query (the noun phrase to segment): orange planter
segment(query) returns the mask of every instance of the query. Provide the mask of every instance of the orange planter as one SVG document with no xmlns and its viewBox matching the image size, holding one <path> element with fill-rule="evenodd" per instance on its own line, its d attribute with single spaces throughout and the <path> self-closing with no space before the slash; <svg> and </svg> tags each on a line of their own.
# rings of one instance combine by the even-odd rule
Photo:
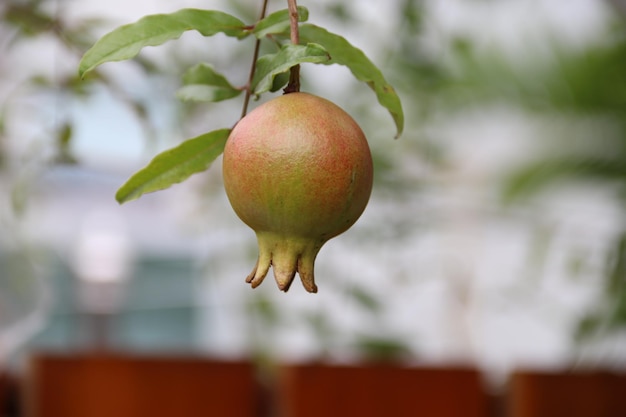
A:
<svg viewBox="0 0 626 417">
<path fill-rule="evenodd" d="M 0 367 L 0 416 L 5 414 L 8 402 L 8 383 L 6 374 L 3 371 Z"/>
<path fill-rule="evenodd" d="M 166 416 L 212 416 L 251 417 L 257 414 L 257 390 L 253 365 L 246 362 L 218 362 L 205 359 L 165 357 L 151 357 L 83 355 L 75 356 L 39 355 L 32 359 L 28 377 L 26 405 L 29 417 L 143 417 Z"/>
<path fill-rule="evenodd" d="M 311 365 L 285 365 L 280 372 L 277 390 L 277 401 L 280 417 L 343 417 L 347 416 L 376 417 L 432 416 L 437 417 L 483 417 L 487 415 L 488 402 L 484 392 L 480 375 L 476 370 L 461 368 L 410 368 L 387 365 L 355 366 Z"/>
<path fill-rule="evenodd" d="M 508 406 L 510 417 L 611 417 L 626 416 L 626 374 L 615 374 L 607 372 L 542 372 L 525 371 L 516 373 L 511 377 Z"/>
</svg>

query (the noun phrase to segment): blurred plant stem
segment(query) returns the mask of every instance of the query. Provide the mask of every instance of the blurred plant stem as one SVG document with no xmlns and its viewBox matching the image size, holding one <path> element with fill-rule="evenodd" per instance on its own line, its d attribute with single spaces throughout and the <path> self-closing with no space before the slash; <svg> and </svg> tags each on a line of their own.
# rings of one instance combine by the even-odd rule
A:
<svg viewBox="0 0 626 417">
<path fill-rule="evenodd" d="M 242 110 L 241 114 L 241 118 L 245 117 L 247 113 L 248 108 L 250 99 L 252 94 L 251 87 L 254 76 L 256 70 L 256 66 L 259 55 L 261 40 L 256 38 L 252 61 L 245 93 L 244 101 Z M 267 9 L 268 0 L 263 0 L 261 11 L 258 19 L 259 21 L 265 17 Z"/>
</svg>

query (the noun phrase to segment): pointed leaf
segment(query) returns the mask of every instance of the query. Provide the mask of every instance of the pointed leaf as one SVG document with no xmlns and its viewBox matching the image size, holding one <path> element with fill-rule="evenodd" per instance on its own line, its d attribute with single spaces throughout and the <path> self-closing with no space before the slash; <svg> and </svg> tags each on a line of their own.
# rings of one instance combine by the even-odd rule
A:
<svg viewBox="0 0 626 417">
<path fill-rule="evenodd" d="M 145 16 L 136 22 L 122 26 L 105 35 L 95 43 L 93 47 L 85 53 L 79 65 L 79 74 L 82 78 L 87 72 L 106 62 L 119 61 L 135 57 L 143 47 L 160 45 L 170 40 L 177 39 L 186 31 L 195 30 L 205 36 L 211 36 L 221 32 L 229 36 L 242 38 L 248 35 L 249 31 L 245 29 L 245 24 L 235 17 L 220 11 L 193 9 L 183 9 L 171 14 L 160 14 Z"/>
<path fill-rule="evenodd" d="M 230 129 L 219 129 L 185 141 L 178 146 L 159 154 L 145 167 L 133 175 L 116 193 L 116 199 L 120 204 L 138 198 L 143 194 L 160 190 L 167 188 L 174 184 L 182 182 L 193 174 L 205 171 L 210 165 L 223 151 Z"/>
<path fill-rule="evenodd" d="M 257 23 L 252 31 L 258 39 L 264 38 L 268 35 L 282 33 L 290 28 L 290 17 L 288 9 L 283 9 L 269 15 Z M 308 9 L 299 5 L 297 8 L 298 12 L 298 21 L 301 22 L 308 20 Z"/>
<path fill-rule="evenodd" d="M 253 92 L 257 95 L 270 90 L 273 86 L 274 77 L 290 69 L 292 66 L 307 62 L 315 63 L 328 62 L 331 58 L 325 48 L 318 44 L 310 43 L 306 45 L 294 45 L 292 44 L 284 45 L 278 53 L 262 56 L 257 62 L 257 68 L 251 86 Z"/>
<path fill-rule="evenodd" d="M 76 159 L 72 154 L 71 144 L 73 136 L 73 127 L 68 121 L 61 126 L 57 132 L 56 142 L 57 148 L 57 154 L 55 158 L 55 162 L 61 164 L 73 164 L 78 163 Z"/>
<path fill-rule="evenodd" d="M 588 155 L 562 155 L 550 156 L 531 163 L 516 170 L 504 180 L 502 193 L 504 201 L 508 203 L 517 201 L 561 180 L 567 181 L 588 180 L 599 180 L 621 184 L 626 178 L 626 168 L 618 153 L 618 157 L 608 156 L 599 157 Z"/>
<path fill-rule="evenodd" d="M 209 64 L 202 63 L 194 66 L 187 71 L 183 77 L 183 81 L 184 87 L 178 90 L 177 95 L 181 100 L 190 101 L 205 101 L 216 102 L 232 98 L 241 94 L 242 90 L 235 87 L 221 74 L 220 74 Z"/>
<path fill-rule="evenodd" d="M 401 101 L 394 89 L 385 79 L 381 72 L 362 51 L 351 44 L 344 38 L 325 29 L 311 24 L 302 24 L 299 29 L 300 41 L 305 42 L 313 42 L 321 44 L 328 52 L 332 58 L 330 61 L 317 61 L 326 65 L 337 64 L 347 66 L 357 79 L 366 83 L 376 94 L 379 103 L 389 111 L 395 123 L 397 130 L 396 138 L 401 135 L 404 127 L 404 116 Z"/>
<path fill-rule="evenodd" d="M 178 90 L 176 94 L 179 99 L 184 101 L 205 102 L 217 102 L 233 98 L 241 94 L 242 90 L 236 89 L 227 89 L 222 87 L 207 85 L 193 84 L 191 85 L 183 86 Z"/>
<path fill-rule="evenodd" d="M 270 89 L 270 92 L 275 92 L 280 90 L 285 87 L 288 83 L 290 76 L 289 71 L 286 71 L 275 75 L 272 86 Z"/>
</svg>

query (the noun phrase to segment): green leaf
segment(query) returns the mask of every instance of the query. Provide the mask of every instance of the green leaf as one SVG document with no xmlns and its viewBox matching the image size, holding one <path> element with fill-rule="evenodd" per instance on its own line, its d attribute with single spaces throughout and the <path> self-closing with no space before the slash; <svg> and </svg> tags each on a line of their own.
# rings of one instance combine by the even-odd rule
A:
<svg viewBox="0 0 626 417">
<path fill-rule="evenodd" d="M 182 182 L 193 174 L 205 171 L 210 165 L 223 151 L 230 129 L 219 129 L 185 141 L 178 146 L 159 154 L 145 167 L 133 175 L 116 193 L 116 200 L 121 204 L 138 198 L 143 194 L 165 189 L 174 184 Z"/>
<path fill-rule="evenodd" d="M 57 142 L 59 147 L 64 149 L 68 149 L 73 135 L 72 125 L 68 123 L 65 123 L 60 130 L 57 137 Z"/>
<path fill-rule="evenodd" d="M 19 28 L 26 36 L 36 35 L 51 29 L 56 22 L 53 17 L 44 12 L 34 4 L 19 4 L 16 2 L 8 2 L 9 4 L 4 7 L 2 18 L 3 21 Z"/>
<path fill-rule="evenodd" d="M 290 17 L 288 9 L 283 9 L 269 15 L 257 23 L 252 31 L 257 38 L 261 39 L 269 35 L 274 34 L 282 33 L 290 28 Z M 299 6 L 297 7 L 298 13 L 298 18 L 299 22 L 305 22 L 308 18 L 309 14 L 307 9 L 305 7 Z"/>
<path fill-rule="evenodd" d="M 619 153 L 615 155 L 602 157 L 587 155 L 558 155 L 546 158 L 530 163 L 515 171 L 505 179 L 502 192 L 504 202 L 511 203 L 537 192 L 542 189 L 559 181 L 599 180 L 603 182 L 609 182 L 623 185 L 626 178 L 626 167 Z"/>
<path fill-rule="evenodd" d="M 253 92 L 257 95 L 272 89 L 274 78 L 279 74 L 283 73 L 291 68 L 291 67 L 305 62 L 318 63 L 329 61 L 331 58 L 325 48 L 318 44 L 312 43 L 305 45 L 296 45 L 290 44 L 282 46 L 278 53 L 265 55 L 259 58 L 257 62 L 257 66 L 251 86 Z"/>
<path fill-rule="evenodd" d="M 373 312 L 379 312 L 381 309 L 381 304 L 379 300 L 372 294 L 363 288 L 355 287 L 350 289 L 348 294 L 352 296 L 358 304 L 366 310 Z"/>
<path fill-rule="evenodd" d="M 235 87 L 222 75 L 216 72 L 214 68 L 208 64 L 202 63 L 194 66 L 187 71 L 183 77 L 183 82 L 184 86 L 178 90 L 177 95 L 181 100 L 188 101 L 203 101 L 216 102 L 232 98 L 241 94 L 242 90 Z"/>
<path fill-rule="evenodd" d="M 211 36 L 221 32 L 229 36 L 243 38 L 249 34 L 244 23 L 232 15 L 219 11 L 192 9 L 183 9 L 171 14 L 160 14 L 145 16 L 136 22 L 122 26 L 105 35 L 95 43 L 93 47 L 85 53 L 79 65 L 79 74 L 82 78 L 87 72 L 106 62 L 119 61 L 135 57 L 143 47 L 160 45 L 170 40 L 177 39 L 186 31 L 195 30 L 205 36 Z"/>
<path fill-rule="evenodd" d="M 290 77 L 289 71 L 286 71 L 275 75 L 272 86 L 270 90 L 270 92 L 274 92 L 278 91 L 287 85 Z"/>
<path fill-rule="evenodd" d="M 381 336 L 362 336 L 357 339 L 356 343 L 358 349 L 367 359 L 381 361 L 389 361 L 398 360 L 410 356 L 411 351 L 407 345 L 402 340 L 398 340 Z"/>
<path fill-rule="evenodd" d="M 62 164 L 73 164 L 78 163 L 76 159 L 72 154 L 71 146 L 71 142 L 73 137 L 73 128 L 71 124 L 66 122 L 61 126 L 57 132 L 56 142 L 57 148 L 57 154 L 55 158 L 55 162 Z"/>
<path fill-rule="evenodd" d="M 396 138 L 402 134 L 404 126 L 404 116 L 401 101 L 394 89 L 385 79 L 381 72 L 362 51 L 349 43 L 346 39 L 323 28 L 310 24 L 300 25 L 299 35 L 302 42 L 313 42 L 318 43 L 326 49 L 332 58 L 330 61 L 318 61 L 326 65 L 337 64 L 346 66 L 358 80 L 365 82 L 376 94 L 379 103 L 389 111 L 395 123 L 397 130 Z"/>
<path fill-rule="evenodd" d="M 184 101 L 205 102 L 217 102 L 233 98 L 241 94 L 242 90 L 232 89 L 227 89 L 215 86 L 208 85 L 192 84 L 180 88 L 176 94 L 178 98 Z"/>
</svg>

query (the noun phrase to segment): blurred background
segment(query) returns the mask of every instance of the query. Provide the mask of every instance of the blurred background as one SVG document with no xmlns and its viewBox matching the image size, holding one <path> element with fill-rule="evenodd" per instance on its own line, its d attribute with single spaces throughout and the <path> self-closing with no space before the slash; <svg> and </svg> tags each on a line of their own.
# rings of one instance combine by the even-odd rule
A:
<svg viewBox="0 0 626 417">
<path fill-rule="evenodd" d="M 243 1 L 157 0 L 5 0 L 0 6 L 0 249 L 0 368 L 3 378 L 22 388 L 32 358 L 46 351 L 65 355 L 104 352 L 152 357 L 172 355 L 250 362 L 266 368 L 281 363 L 355 364 L 390 360 L 413 366 L 475 368 L 487 392 L 502 393 L 515 372 L 525 369 L 622 371 L 626 362 L 626 1 L 475 0 L 299 1 L 310 10 L 310 21 L 346 37 L 377 64 L 402 98 L 406 119 L 405 134 L 395 141 L 393 122 L 367 86 L 354 80 L 346 67 L 304 65 L 302 89 L 333 100 L 361 123 L 374 154 L 376 174 L 371 203 L 355 226 L 323 247 L 315 265 L 319 294 L 307 294 L 297 282 L 286 295 L 269 279 L 253 292 L 244 281 L 257 256 L 255 235 L 232 213 L 221 184 L 220 159 L 208 171 L 174 187 L 119 206 L 113 197 L 118 187 L 159 152 L 204 132 L 234 125 L 240 115 L 241 99 L 214 104 L 184 104 L 174 97 L 184 70 L 197 62 L 210 62 L 237 86 L 246 82 L 254 44 L 223 37 L 204 38 L 194 32 L 157 48 L 147 48 L 134 60 L 104 65 L 84 80 L 77 79 L 78 60 L 97 38 L 116 27 L 146 15 L 193 7 L 224 10 L 252 23 L 258 17 L 260 2 Z M 4 415 L 20 415 L 15 400 Z M 270 11 L 287 7 L 282 2 L 271 0 Z"/>
</svg>

